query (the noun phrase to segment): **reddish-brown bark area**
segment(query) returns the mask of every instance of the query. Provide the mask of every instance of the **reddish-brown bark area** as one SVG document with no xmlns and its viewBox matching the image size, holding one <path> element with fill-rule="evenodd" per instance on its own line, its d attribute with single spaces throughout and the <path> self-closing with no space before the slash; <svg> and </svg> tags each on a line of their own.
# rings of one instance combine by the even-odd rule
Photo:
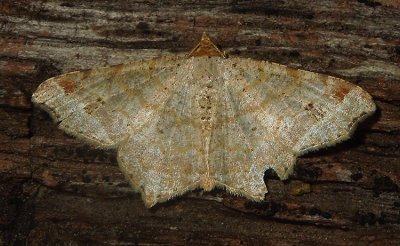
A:
<svg viewBox="0 0 400 246">
<path fill-rule="evenodd" d="M 0 244 L 8 245 L 23 244 L 41 245 L 66 244 L 114 244 L 275 245 L 400 245 L 400 7 L 397 1 L 374 0 L 251 1 L 111 1 L 59 0 L 31 1 L 4 0 L 0 2 Z M 362 123 L 349 141 L 301 157 L 288 181 L 281 182 L 273 171 L 267 171 L 265 178 L 269 191 L 263 203 L 255 203 L 219 190 L 206 193 L 196 191 L 146 210 L 139 195 L 133 192 L 118 168 L 115 151 L 98 150 L 63 133 L 46 113 L 30 104 L 31 94 L 43 80 L 63 73 L 165 55 L 182 55 L 189 51 L 200 38 L 203 31 L 207 32 L 230 57 L 248 57 L 272 61 L 290 66 L 343 78 L 362 87 L 372 95 L 379 109 L 374 115 Z"/>
</svg>

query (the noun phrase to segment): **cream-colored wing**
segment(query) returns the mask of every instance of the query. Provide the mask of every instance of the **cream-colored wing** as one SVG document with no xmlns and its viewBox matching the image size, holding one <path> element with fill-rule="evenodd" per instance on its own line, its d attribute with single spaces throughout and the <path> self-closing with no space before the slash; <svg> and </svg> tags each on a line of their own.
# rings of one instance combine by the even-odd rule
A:
<svg viewBox="0 0 400 246">
<path fill-rule="evenodd" d="M 231 83 L 226 80 L 222 73 L 219 73 L 221 79 L 215 85 L 219 92 L 216 99 L 213 129 L 209 149 L 209 154 L 210 178 L 214 179 L 217 185 L 223 186 L 230 192 L 238 195 L 242 195 L 254 200 L 263 200 L 267 189 L 263 177 L 266 169 L 265 162 L 257 161 L 254 158 L 257 151 L 258 145 L 254 143 L 255 139 L 251 136 L 252 132 L 243 120 L 238 111 L 239 101 L 231 87 Z M 272 158 L 271 151 L 266 150 L 261 157 L 265 159 Z M 224 61 L 219 59 L 215 66 Z M 273 146 L 264 146 L 266 148 Z"/>
<path fill-rule="evenodd" d="M 357 86 L 340 79 L 307 71 L 292 69 L 282 65 L 249 59 L 234 58 L 225 60 L 221 67 L 222 71 L 231 91 L 230 97 L 235 109 L 235 118 L 248 142 L 244 142 L 250 146 L 251 154 L 247 155 L 250 166 L 259 168 L 260 164 L 267 168 L 273 168 L 282 179 L 286 179 L 291 172 L 295 163 L 296 157 L 308 151 L 335 144 L 348 138 L 354 130 L 357 123 L 375 111 L 375 106 L 370 95 Z"/>
<path fill-rule="evenodd" d="M 162 106 L 155 116 L 129 138 L 127 142 L 121 144 L 118 152 L 119 164 L 135 189 L 140 191 L 146 206 L 152 206 L 156 203 L 164 201 L 200 186 L 207 187 L 208 176 L 206 147 L 209 130 L 203 110 L 206 97 L 206 77 L 210 78 L 214 75 L 202 73 L 202 66 L 193 67 L 197 60 L 195 57 L 186 60 L 184 73 L 174 77 L 179 86 L 171 93 L 167 101 Z"/>
<path fill-rule="evenodd" d="M 163 57 L 165 58 L 152 59 L 127 63 L 122 65 L 98 68 L 80 72 L 73 72 L 49 79 L 40 85 L 32 97 L 32 101 L 48 111 L 55 121 L 59 122 L 59 127 L 74 136 L 82 138 L 103 147 L 111 147 L 115 146 L 145 124 L 165 101 L 177 85 L 173 77 L 178 73 L 179 65 L 183 62 L 183 58 L 175 57 Z"/>
</svg>

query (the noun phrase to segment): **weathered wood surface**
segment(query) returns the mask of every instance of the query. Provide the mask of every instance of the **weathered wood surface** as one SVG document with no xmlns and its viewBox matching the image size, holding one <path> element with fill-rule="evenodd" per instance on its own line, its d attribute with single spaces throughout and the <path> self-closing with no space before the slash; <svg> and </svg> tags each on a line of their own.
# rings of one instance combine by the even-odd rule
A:
<svg viewBox="0 0 400 246">
<path fill-rule="evenodd" d="M 125 244 L 304 245 L 400 245 L 400 5 L 398 1 L 349 0 L 345 1 L 257 1 L 252 3 L 239 1 L 184 1 L 180 3 L 159 1 L 32 1 L 2 0 L 0 6 L 0 244 Z M 351 140 L 328 149 L 309 154 L 299 159 L 293 174 L 287 182 L 280 181 L 273 172 L 267 172 L 265 178 L 270 192 L 263 203 L 254 203 L 218 190 L 208 193 L 197 191 L 147 210 L 138 194 L 133 193 L 118 168 L 114 151 L 98 150 L 68 136 L 59 130 L 46 113 L 31 106 L 30 95 L 42 81 L 53 76 L 68 72 L 164 55 L 183 55 L 196 43 L 203 31 L 207 31 L 231 57 L 240 56 L 273 61 L 293 67 L 327 74 L 346 79 L 362 87 L 372 95 L 378 107 L 377 113 L 361 124 Z M 311 184 L 311 192 L 295 195 L 297 190 L 307 184 Z"/>
</svg>

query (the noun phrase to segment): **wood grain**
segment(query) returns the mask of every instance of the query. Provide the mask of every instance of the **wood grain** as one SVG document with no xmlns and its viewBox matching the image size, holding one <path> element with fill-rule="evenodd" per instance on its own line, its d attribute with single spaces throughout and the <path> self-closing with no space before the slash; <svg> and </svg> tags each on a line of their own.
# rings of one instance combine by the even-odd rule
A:
<svg viewBox="0 0 400 246">
<path fill-rule="evenodd" d="M 0 244 L 133 244 L 302 245 L 326 244 L 331 245 L 399 245 L 400 239 L 400 9 L 397 1 L 327 1 L 256 1 L 252 3 L 241 1 L 182 1 L 178 3 L 151 1 L 18 1 L 4 0 L 0 5 Z M 30 104 L 31 94 L 43 80 L 68 72 L 123 63 L 129 61 L 169 55 L 183 55 L 199 40 L 203 31 L 207 31 L 229 57 L 248 57 L 280 63 L 289 66 L 342 78 L 360 86 L 372 95 L 378 108 L 377 114 L 361 124 L 351 140 L 328 149 L 299 157 L 294 173 L 287 182 L 280 181 L 274 172 L 267 172 L 265 178 L 269 191 L 263 204 L 254 203 L 219 190 L 208 192 L 194 191 L 181 198 L 159 205 L 149 210 L 145 208 L 138 194 L 133 192 L 118 169 L 115 152 L 96 149 L 66 135 L 58 129 L 47 114 Z M 295 195 L 289 192 L 305 183 L 311 184 L 311 192 Z"/>
</svg>

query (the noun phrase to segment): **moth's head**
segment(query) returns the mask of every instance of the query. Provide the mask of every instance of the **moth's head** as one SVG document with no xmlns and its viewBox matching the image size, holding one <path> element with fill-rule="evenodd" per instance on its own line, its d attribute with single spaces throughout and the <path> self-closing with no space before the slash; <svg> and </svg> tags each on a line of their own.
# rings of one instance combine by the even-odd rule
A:
<svg viewBox="0 0 400 246">
<path fill-rule="evenodd" d="M 193 57 L 202 57 L 206 56 L 210 57 L 217 56 L 225 58 L 225 56 L 223 52 L 217 47 L 215 43 L 214 44 L 205 32 L 203 32 L 201 39 L 201 40 L 191 51 L 186 57 L 188 58 Z"/>
</svg>

